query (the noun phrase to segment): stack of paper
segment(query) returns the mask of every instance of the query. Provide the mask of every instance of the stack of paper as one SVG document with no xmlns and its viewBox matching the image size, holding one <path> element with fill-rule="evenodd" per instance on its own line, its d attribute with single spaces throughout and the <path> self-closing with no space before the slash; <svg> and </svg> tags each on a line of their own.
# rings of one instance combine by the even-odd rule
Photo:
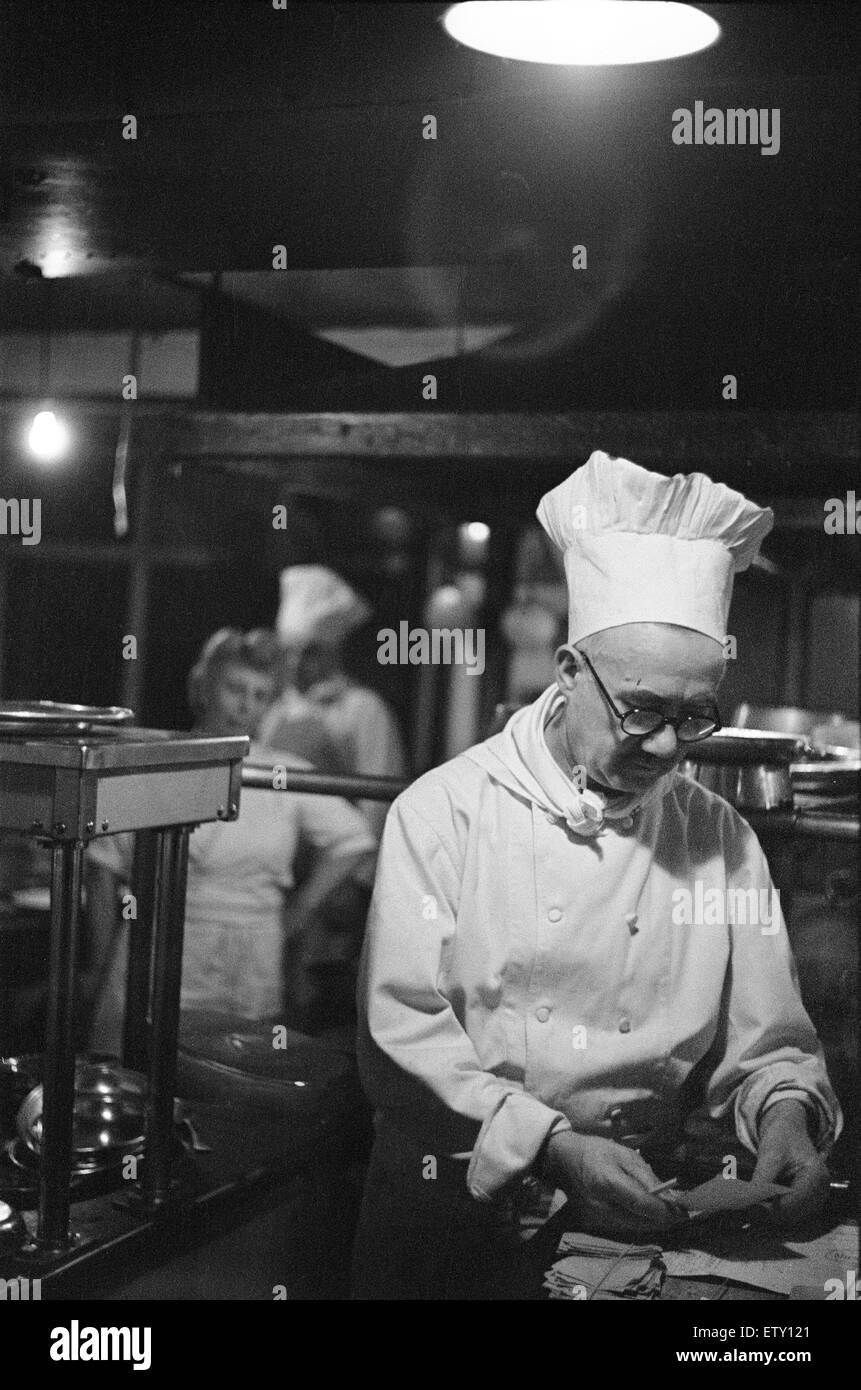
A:
<svg viewBox="0 0 861 1390">
<path fill-rule="evenodd" d="M 562 1236 L 557 1252 L 565 1257 L 557 1262 L 545 1273 L 544 1284 L 551 1298 L 576 1300 L 626 1298 L 654 1298 L 659 1296 L 664 1270 L 660 1261 L 661 1249 L 654 1245 L 637 1246 L 585 1234 L 568 1232 Z"/>
</svg>

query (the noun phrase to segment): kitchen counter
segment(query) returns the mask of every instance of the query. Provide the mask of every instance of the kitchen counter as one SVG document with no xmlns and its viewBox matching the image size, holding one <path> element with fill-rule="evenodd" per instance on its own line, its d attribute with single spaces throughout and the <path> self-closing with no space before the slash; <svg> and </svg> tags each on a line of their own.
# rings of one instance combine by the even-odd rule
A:
<svg viewBox="0 0 861 1390">
<path fill-rule="evenodd" d="M 211 1152 L 192 1152 L 178 1146 L 174 1166 L 177 1189 L 170 1204 L 153 1216 L 145 1216 L 136 1205 L 136 1184 L 120 1182 L 112 1191 L 73 1200 L 70 1214 L 74 1243 L 69 1252 L 47 1256 L 0 1255 L 0 1278 L 41 1279 L 41 1298 L 52 1299 L 86 1295 L 94 1288 L 107 1289 L 121 1284 L 145 1267 L 162 1264 L 181 1252 L 220 1235 L 260 1212 L 283 1203 L 301 1190 L 303 1175 L 343 1172 L 369 1144 L 369 1114 L 354 1078 L 312 1111 L 269 1115 L 243 1104 L 194 1102 L 191 1112 L 198 1140 L 211 1146 Z M 35 1208 L 23 1212 L 30 1233 L 35 1229 Z"/>
</svg>

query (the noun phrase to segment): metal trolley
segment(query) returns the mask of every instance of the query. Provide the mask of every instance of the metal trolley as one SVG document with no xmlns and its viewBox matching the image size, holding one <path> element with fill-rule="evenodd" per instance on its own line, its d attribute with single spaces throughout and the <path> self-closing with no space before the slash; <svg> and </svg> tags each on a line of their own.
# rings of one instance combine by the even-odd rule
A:
<svg viewBox="0 0 861 1390">
<path fill-rule="evenodd" d="M 70 1208 L 75 1090 L 74 1003 L 83 851 L 91 839 L 124 831 L 151 831 L 149 853 L 137 875 L 150 907 L 151 930 L 140 933 L 132 964 L 124 1051 L 147 1059 L 149 1106 L 140 1198 L 142 1211 L 149 1216 L 165 1205 L 170 1197 L 173 1114 L 189 831 L 202 822 L 237 819 L 243 759 L 250 747 L 247 738 L 198 736 L 134 727 L 132 711 L 39 703 L 0 707 L 0 830 L 18 832 L 50 847 L 52 859 L 49 984 L 43 1079 L 44 1089 L 36 1232 L 21 1252 L 39 1262 L 71 1248 Z"/>
</svg>

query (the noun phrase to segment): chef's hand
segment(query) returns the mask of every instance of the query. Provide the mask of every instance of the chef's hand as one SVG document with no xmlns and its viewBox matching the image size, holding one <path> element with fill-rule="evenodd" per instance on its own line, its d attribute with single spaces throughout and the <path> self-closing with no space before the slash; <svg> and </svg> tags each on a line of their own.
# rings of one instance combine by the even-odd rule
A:
<svg viewBox="0 0 861 1390">
<path fill-rule="evenodd" d="M 686 1212 L 675 1205 L 670 1192 L 655 1197 L 648 1194 L 659 1182 L 657 1176 L 637 1152 L 607 1139 L 562 1131 L 551 1136 L 546 1149 L 545 1175 L 562 1189 L 576 1205 L 579 1229 L 624 1236 L 638 1236 L 668 1228 L 688 1219 Z"/>
<path fill-rule="evenodd" d="M 830 1175 L 823 1158 L 817 1151 L 809 1133 L 806 1107 L 799 1101 L 791 1099 L 771 1105 L 761 1117 L 757 1163 L 752 1179 L 786 1184 L 791 1188 L 788 1194 L 767 1205 L 767 1215 L 780 1224 L 799 1224 L 813 1217 L 824 1205 L 829 1195 Z"/>
</svg>

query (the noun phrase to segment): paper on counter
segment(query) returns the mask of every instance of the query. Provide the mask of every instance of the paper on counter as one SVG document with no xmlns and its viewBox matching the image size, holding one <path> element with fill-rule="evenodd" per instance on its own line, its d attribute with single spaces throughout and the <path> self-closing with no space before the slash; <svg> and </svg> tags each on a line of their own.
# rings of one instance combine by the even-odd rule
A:
<svg viewBox="0 0 861 1390">
<path fill-rule="evenodd" d="M 792 1250 L 803 1253 L 806 1258 L 822 1263 L 839 1263 L 845 1266 L 857 1267 L 859 1256 L 859 1234 L 858 1227 L 851 1223 L 844 1223 L 836 1226 L 821 1236 L 809 1241 L 788 1240 L 783 1242 Z"/>
<path fill-rule="evenodd" d="M 784 1294 L 801 1284 L 824 1286 L 826 1280 L 833 1278 L 846 1279 L 847 1271 L 858 1267 L 858 1229 L 852 1225 L 843 1224 L 834 1227 L 823 1235 L 808 1241 L 789 1239 L 765 1228 L 752 1228 L 713 1241 L 711 1250 L 689 1248 L 681 1251 L 665 1251 L 663 1258 L 669 1276 L 692 1278 L 713 1276 Z"/>
</svg>

